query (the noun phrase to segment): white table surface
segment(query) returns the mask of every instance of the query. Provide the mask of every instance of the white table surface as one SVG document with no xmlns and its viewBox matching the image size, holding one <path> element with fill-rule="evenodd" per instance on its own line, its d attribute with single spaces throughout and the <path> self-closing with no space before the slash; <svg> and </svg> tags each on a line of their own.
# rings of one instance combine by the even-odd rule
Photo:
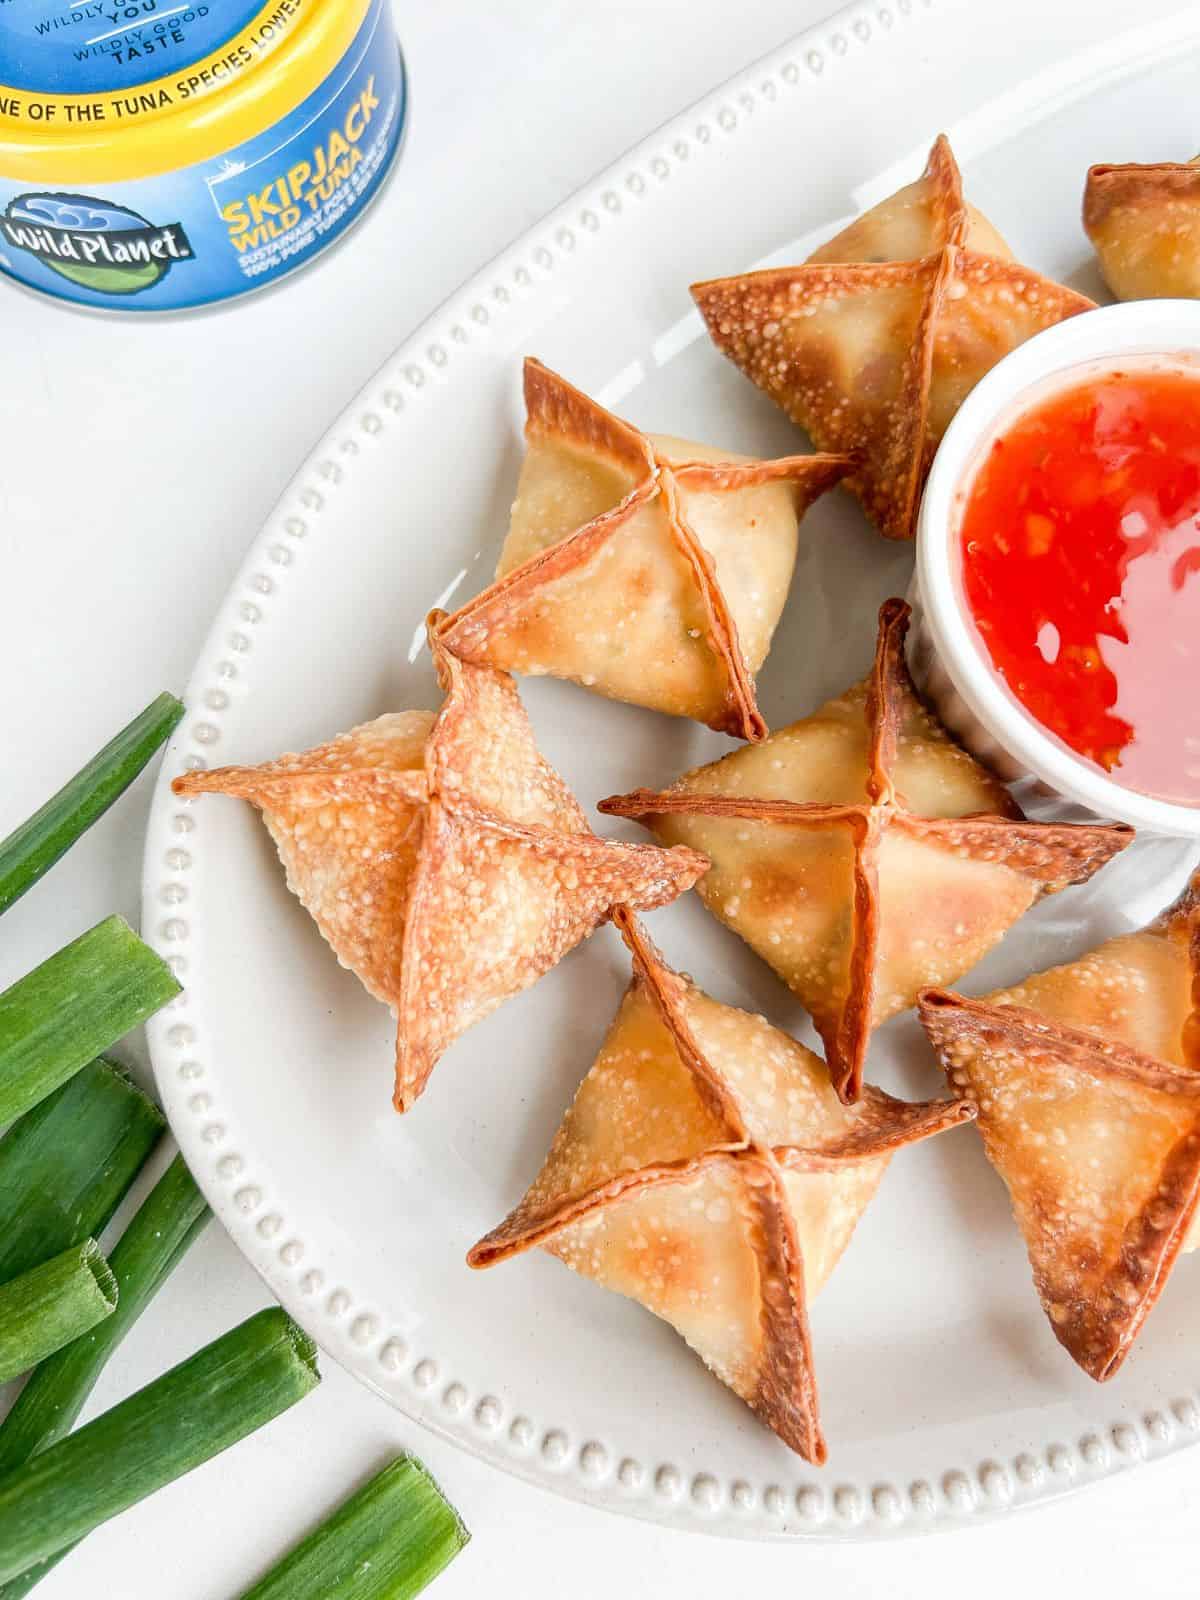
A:
<svg viewBox="0 0 1200 1600">
<path fill-rule="evenodd" d="M 204 315 L 162 321 L 82 317 L 0 285 L 3 435 L 0 528 L 0 837 L 161 686 L 180 690 L 237 560 L 308 446 L 394 346 L 468 274 L 653 126 L 829 9 L 827 0 L 479 0 L 396 0 L 411 76 L 411 121 L 401 164 L 370 217 L 347 245 L 282 290 Z M 955 1534 L 870 1545 L 756 1546 L 667 1531 L 576 1506 L 487 1469 L 398 1416 L 326 1361 L 322 1388 L 272 1426 L 96 1533 L 38 1589 L 47 1600 L 102 1594 L 120 1600 L 223 1600 L 234 1596 L 392 1451 L 410 1447 L 426 1460 L 471 1525 L 475 1541 L 437 1585 L 439 1600 L 487 1594 L 493 1600 L 610 1600 L 619 1595 L 727 1596 L 737 1590 L 795 1587 L 820 1596 L 1010 1597 L 1013 1593 L 1196 1595 L 1200 1451 L 1126 1474 L 1068 1502 Z M 0 987 L 109 911 L 137 919 L 141 842 L 150 790 L 144 779 L 51 876 L 6 916 L 0 929 Z M 214 1223 L 101 1379 L 91 1410 L 107 1406 L 265 1303 L 264 1287 Z M 147 1077 L 144 1047 L 131 1038 L 123 1054 Z"/>
</svg>

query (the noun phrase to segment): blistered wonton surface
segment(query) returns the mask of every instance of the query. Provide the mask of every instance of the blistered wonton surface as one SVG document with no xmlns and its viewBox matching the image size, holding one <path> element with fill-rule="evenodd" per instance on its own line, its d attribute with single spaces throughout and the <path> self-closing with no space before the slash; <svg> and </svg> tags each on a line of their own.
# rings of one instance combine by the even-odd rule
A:
<svg viewBox="0 0 1200 1600">
<path fill-rule="evenodd" d="M 1181 900 L 1146 930 L 1113 939 L 1080 959 L 978 1000 L 934 990 L 921 997 L 921 1018 L 956 1094 L 976 1108 L 987 1156 L 1005 1181 L 1029 1255 L 1036 1286 L 1056 1337 L 1085 1371 L 1101 1381 L 1119 1369 L 1181 1252 L 1195 1247 L 1200 1173 L 1200 885 L 1199 873 Z"/>
<path fill-rule="evenodd" d="M 859 218 L 802 264 L 695 284 L 691 290 L 718 348 L 810 435 L 820 449 L 849 453 L 857 464 L 846 480 L 882 533 L 893 538 L 912 538 L 919 496 L 934 450 L 966 394 L 1003 355 L 1040 330 L 1092 306 L 1092 301 L 1014 262 L 1008 248 L 987 219 L 964 202 L 958 167 L 944 135 L 934 144 L 924 175 Z"/>
<path fill-rule="evenodd" d="M 1196 161 L 1185 163 L 1095 165 L 1088 172 L 1083 205 L 1083 221 L 1110 289 L 1121 300 L 1167 297 L 1200 298 L 1200 166 Z"/>
<path fill-rule="evenodd" d="M 420 1094 L 439 1056 L 464 1030 L 540 977 L 621 905 L 647 909 L 666 903 L 691 886 L 707 865 L 694 851 L 649 849 L 597 838 L 561 777 L 541 757 L 512 679 L 505 673 L 460 662 L 436 644 L 437 613 L 429 632 L 446 699 L 439 714 L 417 711 L 382 716 L 317 748 L 256 766 L 196 771 L 174 781 L 179 795 L 217 792 L 246 798 L 259 808 L 279 851 L 291 889 L 308 909 L 342 964 L 355 972 L 370 993 L 397 1011 L 395 1105 L 407 1111 Z"/>
<path fill-rule="evenodd" d="M 1064 826 L 1027 822 L 1003 786 L 959 747 L 918 699 L 902 654 L 909 607 L 896 599 L 882 607 L 874 668 L 866 681 L 761 743 L 686 774 L 664 791 L 641 790 L 600 802 L 601 811 L 640 819 L 664 842 L 700 849 L 713 863 L 698 890 L 710 910 L 749 943 L 802 999 L 821 1035 L 834 1084 L 845 1100 L 858 1096 L 871 1030 L 913 1003 L 922 986 L 952 982 L 981 959 L 1040 896 L 1085 880 L 1128 842 L 1132 831 L 1116 826 Z"/>
<path fill-rule="evenodd" d="M 713 1371 L 790 1446 L 810 1461 L 825 1460 L 806 1306 L 828 1277 L 895 1150 L 970 1118 L 971 1107 L 949 1100 L 909 1105 L 871 1088 L 852 1109 L 838 1102 L 820 1059 L 761 1018 L 720 1004 L 666 966 L 630 917 L 619 919 L 633 956 L 634 978 L 597 1058 L 561 1126 L 542 1170 L 517 1208 L 469 1252 L 471 1264 L 482 1268 L 540 1244 L 582 1275 L 638 1301 L 672 1324 Z"/>
<path fill-rule="evenodd" d="M 468 661 L 517 672 L 571 679 L 606 696 L 689 718 L 752 740 L 766 732 L 755 701 L 754 676 L 765 659 L 792 580 L 799 519 L 813 500 L 844 476 L 850 463 L 840 456 L 800 456 L 762 462 L 676 438 L 643 435 L 534 360 L 525 365 L 527 452 L 495 583 L 446 620 L 440 636 L 446 648 Z"/>
</svg>

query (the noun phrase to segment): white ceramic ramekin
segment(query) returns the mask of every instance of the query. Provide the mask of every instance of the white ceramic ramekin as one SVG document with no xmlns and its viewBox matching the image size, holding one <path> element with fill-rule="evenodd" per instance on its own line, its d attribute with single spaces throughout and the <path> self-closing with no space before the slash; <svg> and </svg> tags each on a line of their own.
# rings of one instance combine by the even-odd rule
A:
<svg viewBox="0 0 1200 1600">
<path fill-rule="evenodd" d="M 1171 803 L 1122 787 L 1073 752 L 1029 715 L 996 673 L 967 611 L 958 573 L 956 538 L 967 487 L 985 449 L 1029 405 L 1087 375 L 1134 363 L 1200 369 L 1200 300 L 1154 300 L 1127 303 L 1080 314 L 1042 333 L 1010 352 L 971 392 L 953 420 L 935 456 L 919 512 L 911 664 L 916 681 L 944 721 L 973 753 L 1008 781 L 1033 776 L 1048 791 L 1106 819 L 1119 820 L 1153 833 L 1200 838 L 1200 809 Z M 1164 693 L 1200 692 L 1200 686 L 1164 685 Z"/>
</svg>

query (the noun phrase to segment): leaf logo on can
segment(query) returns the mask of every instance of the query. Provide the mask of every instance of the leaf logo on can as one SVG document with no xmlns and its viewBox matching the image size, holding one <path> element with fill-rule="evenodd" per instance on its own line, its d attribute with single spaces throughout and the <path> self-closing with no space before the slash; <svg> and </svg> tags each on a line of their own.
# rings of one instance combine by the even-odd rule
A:
<svg viewBox="0 0 1200 1600">
<path fill-rule="evenodd" d="M 156 224 L 132 210 L 97 197 L 63 193 L 24 193 L 13 198 L 0 218 L 0 239 L 8 246 L 28 252 L 61 276 L 99 293 L 122 296 L 140 292 L 160 282 L 175 263 L 194 259 L 194 252 L 181 222 Z"/>
</svg>

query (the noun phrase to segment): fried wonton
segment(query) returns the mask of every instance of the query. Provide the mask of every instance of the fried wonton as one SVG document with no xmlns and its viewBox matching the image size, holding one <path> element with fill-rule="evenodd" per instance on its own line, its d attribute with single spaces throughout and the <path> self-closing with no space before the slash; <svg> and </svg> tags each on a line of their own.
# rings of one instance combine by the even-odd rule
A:
<svg viewBox="0 0 1200 1600">
<path fill-rule="evenodd" d="M 820 1059 L 760 1017 L 718 1003 L 666 966 L 630 917 L 617 918 L 633 957 L 633 979 L 599 1054 L 559 1129 L 542 1170 L 514 1212 L 470 1250 L 469 1264 L 484 1268 L 539 1244 L 579 1273 L 632 1298 L 672 1324 L 711 1369 L 793 1449 L 817 1464 L 825 1460 L 806 1309 L 835 1265 L 895 1150 L 971 1118 L 973 1108 L 955 1100 L 908 1104 L 870 1087 L 853 1109 L 838 1102 Z"/>
<path fill-rule="evenodd" d="M 866 681 L 765 741 L 684 775 L 665 791 L 640 790 L 600 802 L 600 811 L 640 819 L 664 842 L 701 849 L 712 864 L 698 891 L 711 911 L 748 942 L 801 998 L 822 1038 L 834 1085 L 848 1103 L 859 1095 L 868 1040 L 874 1027 L 911 1005 L 925 985 L 952 982 L 980 960 L 1039 897 L 1087 879 L 1130 840 L 1132 831 L 1120 826 L 1063 826 L 1027 822 L 1005 788 L 958 746 L 919 699 L 906 669 L 903 646 L 910 608 L 896 599 L 882 606 L 874 667 Z"/>
<path fill-rule="evenodd" d="M 1083 205 L 1083 223 L 1111 291 L 1121 300 L 1167 297 L 1200 298 L 1200 158 L 1187 163 L 1095 165 L 1088 172 Z"/>
<path fill-rule="evenodd" d="M 1179 902 L 1143 931 L 1114 938 L 1075 962 L 1039 973 L 1017 986 L 976 1000 L 934 989 L 921 996 L 920 1017 L 956 1094 L 976 1107 L 985 1151 L 1006 1185 L 1030 1258 L 1035 1284 L 1056 1338 L 1090 1377 L 1103 1381 L 1119 1370 L 1180 1253 L 1196 1247 L 1200 1163 L 1200 872 Z"/>
<path fill-rule="evenodd" d="M 382 716 L 316 748 L 257 766 L 195 771 L 174 780 L 176 794 L 223 793 L 247 799 L 259 808 L 283 862 L 289 886 L 309 911 L 340 961 L 398 1015 L 394 1097 L 397 1110 L 410 1110 L 440 1055 L 467 1028 L 539 978 L 623 904 L 643 910 L 666 904 L 693 884 L 708 864 L 693 851 L 637 847 L 596 837 L 563 780 L 540 755 L 513 681 L 506 673 L 458 661 L 435 642 L 440 612 L 430 617 L 431 646 L 446 699 L 439 713 L 412 711 Z"/>
<path fill-rule="evenodd" d="M 845 479 L 881 532 L 892 539 L 913 537 L 918 500 L 935 449 L 965 395 L 1003 355 L 1046 327 L 1093 306 L 1090 300 L 1019 265 L 993 226 L 963 199 L 959 171 L 945 136 L 940 136 L 921 178 L 869 210 L 802 264 L 695 284 L 691 290 L 718 348 L 805 430 L 820 448 L 855 455 L 856 470 Z"/>
<path fill-rule="evenodd" d="M 609 697 L 696 720 L 753 741 L 766 733 L 755 699 L 754 677 L 766 656 L 786 598 L 796 557 L 798 521 L 810 504 L 844 475 L 850 464 L 843 456 L 795 456 L 762 462 L 677 438 L 641 434 L 536 361 L 525 361 L 527 451 L 495 582 L 446 621 L 441 636 L 446 647 L 465 660 L 521 673 L 570 679 Z"/>
</svg>

